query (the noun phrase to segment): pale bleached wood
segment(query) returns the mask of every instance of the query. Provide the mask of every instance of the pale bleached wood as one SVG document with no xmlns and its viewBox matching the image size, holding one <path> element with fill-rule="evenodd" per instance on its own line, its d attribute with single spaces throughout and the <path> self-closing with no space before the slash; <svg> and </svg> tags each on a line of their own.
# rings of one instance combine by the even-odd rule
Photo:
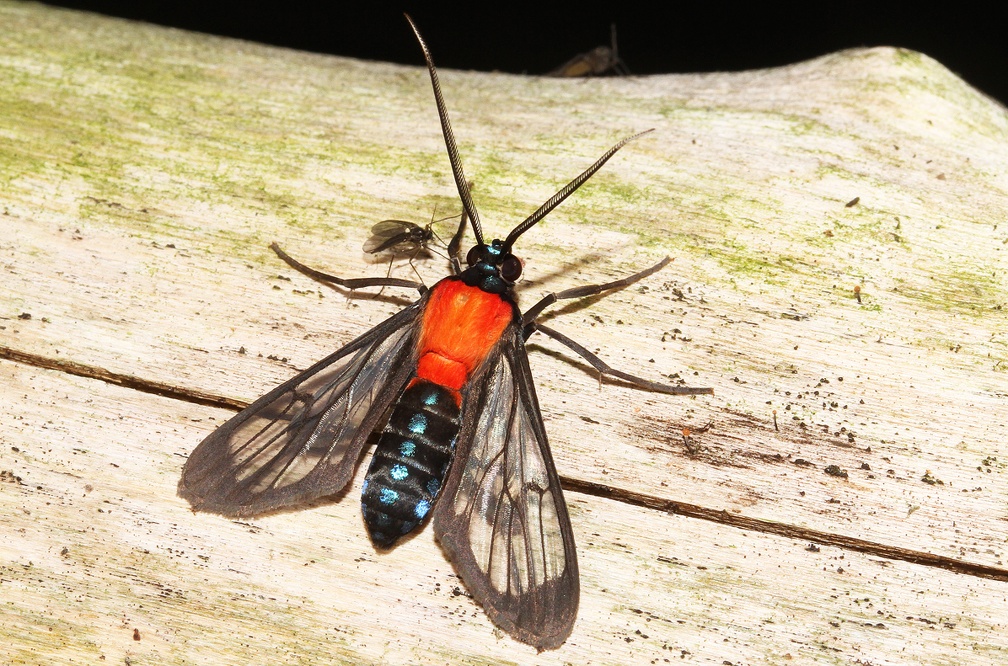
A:
<svg viewBox="0 0 1008 666">
<path fill-rule="evenodd" d="M 561 649 L 541 654 L 500 634 L 468 596 L 427 529 L 388 555 L 376 555 L 365 534 L 356 500 L 330 503 L 247 522 L 191 513 L 174 495 L 178 465 L 205 428 L 231 416 L 229 411 L 191 405 L 89 380 L 0 360 L 1 468 L 21 478 L 0 484 L 0 521 L 5 537 L 0 543 L 0 656 L 5 664 L 96 663 L 168 664 L 329 663 L 447 663 L 628 664 L 686 660 L 703 663 L 804 663 L 821 660 L 842 663 L 995 663 L 1008 652 L 1002 621 L 1008 612 L 1003 584 L 825 547 L 816 553 L 787 538 L 751 533 L 582 495 L 569 497 L 582 568 L 583 605 L 573 635 Z M 54 420 L 52 400 L 86 394 L 88 401 L 65 401 Z M 358 496 L 364 470 L 359 471 L 349 495 Z"/>
<path fill-rule="evenodd" d="M 740 514 L 1001 567 L 1004 559 L 1005 336 L 1005 226 L 1008 121 L 1003 108 L 978 94 L 926 56 L 889 48 L 842 53 L 783 69 L 733 74 L 577 82 L 445 71 L 443 82 L 476 198 L 490 232 L 502 233 L 622 135 L 653 125 L 657 131 L 623 151 L 587 187 L 521 240 L 528 271 L 526 303 L 545 291 L 610 279 L 672 254 L 676 262 L 660 279 L 554 318 L 555 325 L 624 370 L 656 378 L 671 371 L 718 391 L 714 399 L 680 400 L 610 385 L 600 392 L 591 374 L 535 353 L 531 359 L 558 466 L 564 475 Z M 275 238 L 305 262 L 350 276 L 384 271 L 363 261 L 359 248 L 372 222 L 392 216 L 420 221 L 456 206 L 424 70 L 310 55 L 26 5 L 1 5 L 0 83 L 8 101 L 0 118 L 4 289 L 0 294 L 0 343 L 7 348 L 249 400 L 379 321 L 400 306 L 383 300 L 345 300 L 286 270 L 265 247 Z M 690 456 L 679 431 L 713 422 Z M 357 522 L 325 529 L 359 539 Z M 822 473 L 829 463 L 848 470 L 847 482 Z M 444 272 L 440 263 L 420 266 L 430 281 Z M 190 436 L 186 454 L 210 429 L 203 426 Z"/>
</svg>

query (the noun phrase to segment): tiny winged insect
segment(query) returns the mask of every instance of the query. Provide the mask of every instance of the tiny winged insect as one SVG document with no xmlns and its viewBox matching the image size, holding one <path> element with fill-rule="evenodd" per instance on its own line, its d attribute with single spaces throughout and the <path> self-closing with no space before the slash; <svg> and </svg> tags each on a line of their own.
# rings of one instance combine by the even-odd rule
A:
<svg viewBox="0 0 1008 666">
<path fill-rule="evenodd" d="M 371 254 L 377 254 L 385 252 L 396 253 L 403 252 L 407 253 L 421 251 L 427 248 L 428 244 L 437 236 L 432 227 L 433 221 L 422 227 L 413 222 L 389 219 L 381 221 L 372 227 L 371 231 L 372 235 L 364 244 L 362 248 L 364 252 Z"/>
<path fill-rule="evenodd" d="M 630 75 L 630 71 L 618 54 L 615 23 L 610 26 L 611 32 L 611 47 L 599 46 L 585 53 L 578 54 L 563 64 L 547 73 L 547 76 L 573 78 L 611 75 L 624 76 Z"/>
<path fill-rule="evenodd" d="M 422 253 L 427 252 L 435 239 L 444 245 L 432 226 L 437 222 L 442 222 L 456 217 L 451 216 L 437 220 L 431 219 L 424 227 L 409 221 L 389 219 L 379 222 L 372 227 L 370 236 L 362 248 L 365 253 L 376 255 L 386 254 L 390 258 L 386 277 L 390 276 L 394 260 L 398 256 L 406 255 L 413 272 L 420 278 L 412 261 Z M 460 219 L 459 228 L 463 230 L 468 223 L 464 213 Z"/>
<path fill-rule="evenodd" d="M 418 30 L 409 20 L 425 56 L 453 174 L 466 215 L 448 249 L 454 273 L 428 289 L 420 283 L 390 277 L 343 279 L 305 267 L 273 244 L 274 251 L 294 268 L 316 279 L 347 288 L 400 286 L 419 289 L 419 300 L 262 397 L 209 435 L 190 455 L 179 482 L 179 494 L 197 510 L 232 516 L 252 516 L 339 492 L 348 484 L 370 434 L 382 429 L 362 489 L 362 513 L 372 542 L 388 549 L 431 517 L 435 534 L 467 587 L 494 623 L 519 640 L 543 650 L 559 647 L 571 633 L 579 603 L 579 574 L 572 529 L 539 408 L 524 343 L 537 330 L 576 351 L 600 372 L 654 391 L 676 395 L 711 394 L 712 389 L 658 384 L 612 369 L 581 345 L 536 320 L 544 309 L 559 300 L 591 296 L 630 285 L 662 269 L 670 259 L 621 280 L 551 293 L 523 314 L 518 309 L 513 289 L 523 265 L 511 252 L 514 242 L 586 181 L 634 135 L 618 143 L 502 239 L 485 243 L 479 217 L 466 181 L 431 56 Z M 457 253 L 467 219 L 477 240 L 462 266 Z"/>
</svg>

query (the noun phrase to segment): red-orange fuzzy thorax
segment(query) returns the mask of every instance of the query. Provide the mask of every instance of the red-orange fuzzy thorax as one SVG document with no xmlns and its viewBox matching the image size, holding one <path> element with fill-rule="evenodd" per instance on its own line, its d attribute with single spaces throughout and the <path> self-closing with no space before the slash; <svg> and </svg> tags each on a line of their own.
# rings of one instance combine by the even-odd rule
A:
<svg viewBox="0 0 1008 666">
<path fill-rule="evenodd" d="M 485 292 L 476 287 L 466 285 L 461 280 L 443 280 L 432 289 L 423 317 L 419 346 L 420 356 L 416 378 L 426 379 L 454 391 L 457 403 L 461 399 L 458 393 L 474 370 L 478 368 L 514 317 L 513 306 L 499 295 Z"/>
</svg>

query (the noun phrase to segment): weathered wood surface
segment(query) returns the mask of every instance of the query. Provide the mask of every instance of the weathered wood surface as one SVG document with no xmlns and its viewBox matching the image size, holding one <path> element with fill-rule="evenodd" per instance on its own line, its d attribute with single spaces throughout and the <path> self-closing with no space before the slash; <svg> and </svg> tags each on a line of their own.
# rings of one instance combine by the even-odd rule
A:
<svg viewBox="0 0 1008 666">
<path fill-rule="evenodd" d="M 0 4 L 0 357 L 0 531 L 0 656 L 10 663 L 217 663 L 420 662 L 650 663 L 667 659 L 720 662 L 992 663 L 1006 659 L 1006 447 L 1008 400 L 1008 224 L 1008 113 L 923 55 L 894 49 L 853 50 L 781 69 L 741 73 L 576 81 L 444 71 L 441 79 L 488 233 L 504 233 L 619 137 L 651 126 L 657 131 L 625 149 L 578 194 L 522 239 L 525 303 L 550 290 L 611 279 L 671 255 L 675 264 L 643 285 L 581 307 L 563 307 L 550 322 L 622 369 L 656 379 L 673 374 L 716 389 L 714 398 L 676 399 L 598 381 L 548 340 L 531 359 L 557 465 L 566 480 L 582 570 L 582 606 L 575 632 L 562 649 L 541 655 L 499 633 L 466 595 L 428 530 L 389 555 L 375 554 L 358 519 L 359 477 L 346 500 L 243 523 L 193 513 L 173 493 L 185 455 L 232 412 L 182 398 L 201 393 L 247 402 L 402 307 L 393 297 L 347 299 L 292 272 L 266 249 L 272 239 L 309 264 L 348 276 L 382 273 L 359 252 L 372 222 L 386 218 L 422 220 L 457 207 L 424 70 L 317 56 L 24 4 Z M 446 270 L 434 259 L 418 266 L 430 282 Z M 389 39 L 411 39 L 405 25 L 389 27 Z M 666 507 L 705 517 L 699 521 L 648 507 Z M 119 386 L 73 374 L 102 375 Z"/>
</svg>

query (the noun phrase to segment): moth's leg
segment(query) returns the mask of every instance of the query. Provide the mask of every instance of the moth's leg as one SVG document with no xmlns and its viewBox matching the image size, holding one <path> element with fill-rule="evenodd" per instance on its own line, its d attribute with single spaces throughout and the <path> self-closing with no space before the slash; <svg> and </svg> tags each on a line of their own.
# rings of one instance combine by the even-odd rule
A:
<svg viewBox="0 0 1008 666">
<path fill-rule="evenodd" d="M 594 354 L 578 343 L 559 332 L 533 321 L 525 325 L 523 332 L 523 338 L 527 340 L 532 333 L 538 330 L 569 348 L 582 357 L 598 371 L 600 384 L 603 374 L 618 378 L 645 389 L 656 392 L 674 395 L 699 395 L 706 394 L 713 395 L 713 389 L 704 387 L 674 386 L 650 381 L 615 369 L 609 366 Z"/>
<path fill-rule="evenodd" d="M 269 246 L 279 257 L 294 269 L 313 279 L 324 283 L 337 285 L 352 290 L 374 286 L 385 287 L 402 287 L 416 289 L 422 294 L 427 291 L 426 286 L 421 283 L 395 278 L 367 278 L 345 279 L 315 270 L 302 264 L 288 255 L 274 242 Z"/>
<path fill-rule="evenodd" d="M 463 211 L 460 219 L 460 223 L 457 231 L 449 243 L 447 250 L 451 264 L 456 275 L 461 274 L 462 270 L 462 266 L 458 256 L 460 249 L 463 236 L 468 224 L 467 212 Z"/>
<path fill-rule="evenodd" d="M 584 347 L 570 338 L 535 321 L 545 308 L 560 300 L 585 297 L 628 286 L 660 270 L 672 260 L 667 257 L 656 265 L 630 276 L 611 282 L 598 285 L 587 285 L 549 294 L 526 312 L 523 317 L 523 339 L 527 340 L 534 332 L 538 330 L 569 348 L 583 358 L 600 373 L 600 382 L 603 375 L 615 377 L 651 391 L 675 395 L 690 395 L 713 394 L 713 389 L 704 387 L 674 386 L 650 381 L 612 368 Z"/>
<path fill-rule="evenodd" d="M 523 314 L 523 323 L 526 327 L 535 321 L 545 308 L 560 300 L 579 298 L 595 295 L 603 292 L 628 286 L 660 270 L 672 261 L 668 256 L 657 264 L 636 274 L 612 282 L 596 285 L 587 285 L 549 294 L 541 299 L 537 304 Z"/>
</svg>

